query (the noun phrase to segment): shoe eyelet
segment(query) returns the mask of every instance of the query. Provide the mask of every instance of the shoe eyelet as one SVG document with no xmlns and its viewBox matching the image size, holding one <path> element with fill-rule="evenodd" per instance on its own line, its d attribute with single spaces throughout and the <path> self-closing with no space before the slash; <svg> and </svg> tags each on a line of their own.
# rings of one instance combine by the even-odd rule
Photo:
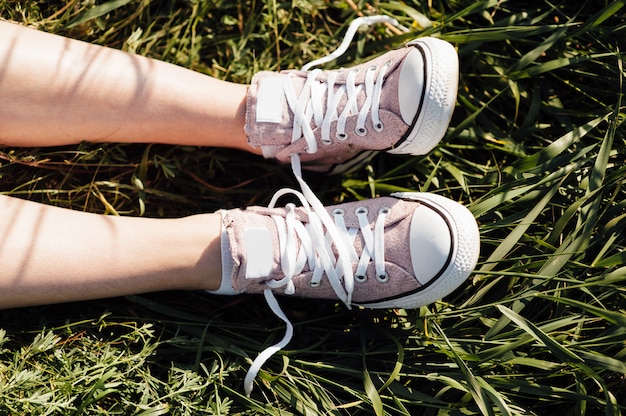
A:
<svg viewBox="0 0 626 416">
<path fill-rule="evenodd" d="M 309 281 L 308 284 L 311 288 L 316 288 L 320 286 L 321 284 L 321 282 L 317 282 Z"/>
<path fill-rule="evenodd" d="M 382 122 L 381 122 L 374 124 L 374 130 L 378 132 L 382 132 L 384 130 L 384 126 Z"/>
<path fill-rule="evenodd" d="M 367 68 L 369 69 L 366 70 L 374 72 L 378 70 L 378 65 L 373 65 Z"/>
<path fill-rule="evenodd" d="M 392 66 L 393 65 L 393 61 L 392 60 L 388 60 L 384 65 L 385 68 L 388 68 Z"/>
<path fill-rule="evenodd" d="M 366 135 L 367 135 L 367 129 L 364 127 L 360 127 L 355 129 L 356 134 L 362 137 Z"/>
<path fill-rule="evenodd" d="M 379 214 L 388 214 L 390 212 L 390 208 L 388 207 L 381 207 L 379 211 Z"/>
<path fill-rule="evenodd" d="M 355 275 L 354 278 L 356 282 L 361 283 L 365 283 L 368 279 L 367 275 Z"/>
<path fill-rule="evenodd" d="M 332 144 L 332 140 L 328 139 L 321 139 L 321 143 L 324 145 L 330 145 Z"/>
<path fill-rule="evenodd" d="M 345 141 L 348 137 L 349 136 L 345 133 L 336 133 L 336 138 L 341 141 Z"/>
<path fill-rule="evenodd" d="M 341 208 L 334 208 L 332 212 L 333 215 L 345 215 L 345 210 Z"/>
<path fill-rule="evenodd" d="M 356 214 L 359 215 L 367 215 L 368 213 L 368 209 L 365 207 L 358 207 L 355 211 Z"/>
<path fill-rule="evenodd" d="M 389 280 L 389 276 L 387 272 L 385 272 L 385 273 L 381 275 L 377 275 L 376 278 L 379 282 L 384 283 L 388 282 Z"/>
</svg>

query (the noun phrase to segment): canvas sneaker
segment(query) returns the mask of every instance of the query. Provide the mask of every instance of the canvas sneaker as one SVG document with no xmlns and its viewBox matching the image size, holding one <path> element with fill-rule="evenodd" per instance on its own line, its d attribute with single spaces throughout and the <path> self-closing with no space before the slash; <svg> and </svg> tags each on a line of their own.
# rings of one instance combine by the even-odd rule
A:
<svg viewBox="0 0 626 416">
<path fill-rule="evenodd" d="M 347 69 L 331 70 L 289 70 L 278 72 L 263 71 L 254 75 L 248 92 L 245 131 L 250 145 L 261 149 L 265 157 L 287 163 L 297 154 L 305 168 L 331 174 L 344 172 L 355 168 L 370 160 L 377 152 L 418 155 L 426 154 L 436 146 L 446 132 L 456 101 L 458 82 L 458 57 L 453 45 L 436 38 L 418 38 L 398 49 L 392 50 L 370 61 Z"/>
<path fill-rule="evenodd" d="M 479 243 L 476 223 L 471 213 L 462 205 L 436 194 L 418 193 L 401 193 L 390 196 L 326 207 L 323 213 L 291 203 L 282 208 L 253 207 L 242 210 L 236 209 L 223 212 L 223 224 L 229 240 L 233 260 L 232 285 L 237 293 L 261 293 L 269 288 L 274 294 L 316 299 L 339 299 L 347 305 L 356 305 L 372 308 L 416 308 L 437 301 L 457 288 L 474 268 L 477 259 Z"/>
<path fill-rule="evenodd" d="M 458 203 L 439 195 L 424 193 L 396 193 L 391 196 L 324 207 L 304 184 L 303 193 L 289 189 L 279 191 L 268 206 L 222 211 L 223 227 L 222 247 L 232 261 L 230 276 L 226 276 L 233 293 L 264 294 L 273 312 L 287 323 L 287 332 L 283 340 L 260 354 L 251 367 L 244 383 L 245 390 L 249 394 L 254 379 L 261 366 L 271 355 L 285 346 L 293 336 L 291 324 L 279 307 L 275 294 L 313 299 L 338 299 L 349 307 L 356 306 L 371 308 L 415 308 L 432 303 L 451 293 L 464 282 L 476 265 L 479 252 L 479 234 L 476 222 L 471 212 Z M 277 199 L 289 193 L 300 201 L 301 207 L 291 203 L 281 208 L 275 207 Z"/>
</svg>

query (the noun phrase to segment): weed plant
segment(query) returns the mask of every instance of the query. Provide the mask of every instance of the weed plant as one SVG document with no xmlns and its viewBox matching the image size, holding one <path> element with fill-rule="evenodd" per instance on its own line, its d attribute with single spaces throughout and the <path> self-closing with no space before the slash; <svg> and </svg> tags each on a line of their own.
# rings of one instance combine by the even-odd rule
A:
<svg viewBox="0 0 626 416">
<path fill-rule="evenodd" d="M 347 54 L 332 66 L 349 66 L 417 36 L 437 36 L 457 46 L 462 67 L 458 103 L 447 136 L 433 152 L 423 157 L 380 155 L 359 172 L 330 178 L 307 174 L 307 180 L 325 203 L 366 198 L 399 190 L 420 190 L 443 194 L 468 206 L 479 221 L 482 240 L 480 264 L 464 286 L 444 300 L 416 310 L 347 310 L 338 302 L 279 300 L 295 325 L 294 341 L 265 365 L 251 398 L 242 395 L 242 380 L 252 357 L 282 336 L 284 327 L 259 297 L 219 297 L 193 292 L 158 293 L 102 300 L 0 311 L 0 414 L 127 415 L 271 414 L 394 415 L 620 415 L 626 407 L 626 262 L 624 230 L 626 226 L 624 92 L 626 33 L 625 1 L 572 1 L 452 0 L 368 2 L 305 0 L 282 2 L 267 0 L 116 0 L 22 1 L 0 0 L 0 17 L 57 34 L 160 59 L 222 79 L 245 83 L 259 70 L 296 68 L 335 49 L 349 22 L 359 15 L 382 14 L 393 16 L 413 31 L 407 36 L 382 26 L 360 31 Z M 83 145 L 54 148 L 0 148 L 0 193 L 72 209 L 111 215 L 174 217 L 267 202 L 277 188 L 296 185 L 288 167 L 270 164 L 255 156 L 231 150 L 152 145 L 91 144 L 86 136 Z"/>
</svg>

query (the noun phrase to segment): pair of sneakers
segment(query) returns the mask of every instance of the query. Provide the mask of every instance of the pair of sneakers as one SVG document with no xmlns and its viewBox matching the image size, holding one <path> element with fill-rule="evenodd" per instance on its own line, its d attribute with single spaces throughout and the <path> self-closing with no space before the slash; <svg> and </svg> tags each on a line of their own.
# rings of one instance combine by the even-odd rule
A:
<svg viewBox="0 0 626 416">
<path fill-rule="evenodd" d="M 419 38 L 368 62 L 351 68 L 331 71 L 313 70 L 294 70 L 279 72 L 261 72 L 255 75 L 249 88 L 245 130 L 251 145 L 261 148 L 265 157 L 291 164 L 302 191 L 283 189 L 277 192 L 268 206 L 222 211 L 223 226 L 222 251 L 224 269 L 222 287 L 215 294 L 263 293 L 271 309 L 287 324 L 284 340 L 262 352 L 253 363 L 244 382 L 246 393 L 250 393 L 255 376 L 265 360 L 289 343 L 293 327 L 278 305 L 275 294 L 317 299 L 339 299 L 349 308 L 354 305 L 372 308 L 416 308 L 437 301 L 459 287 L 475 267 L 479 250 L 479 234 L 475 219 L 465 207 L 440 195 L 425 193 L 396 193 L 391 196 L 324 207 L 302 177 L 301 167 L 331 174 L 353 169 L 368 161 L 378 152 L 419 155 L 426 154 L 436 146 L 446 131 L 455 105 L 458 80 L 458 57 L 451 44 L 435 38 Z M 277 201 L 288 193 L 300 203 L 277 208 Z"/>
</svg>

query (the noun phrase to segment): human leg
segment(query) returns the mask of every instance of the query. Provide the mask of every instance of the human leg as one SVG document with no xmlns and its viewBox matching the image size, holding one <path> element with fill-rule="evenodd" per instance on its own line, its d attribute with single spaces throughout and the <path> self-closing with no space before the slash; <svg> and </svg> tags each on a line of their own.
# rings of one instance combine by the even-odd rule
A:
<svg viewBox="0 0 626 416">
<path fill-rule="evenodd" d="M 0 308 L 5 308 L 83 300 L 166 290 L 213 290 L 219 287 L 221 279 L 221 252 L 220 247 L 221 219 L 219 214 L 205 214 L 176 219 L 158 219 L 106 216 L 69 210 L 0 195 L 0 211 L 3 217 L 0 226 Z"/>
<path fill-rule="evenodd" d="M 315 161 L 316 146 L 325 147 L 337 142 L 332 151 L 322 151 L 322 163 L 334 170 L 334 159 L 350 163 L 363 161 L 360 155 L 382 150 L 397 153 L 423 154 L 430 150 L 441 138 L 451 115 L 456 87 L 458 65 L 451 46 L 434 38 L 410 42 L 405 48 L 387 53 L 369 64 L 346 71 L 293 71 L 276 75 L 260 74 L 253 83 L 253 91 L 248 94 L 248 87 L 221 81 L 169 64 L 0 22 L 2 72 L 0 76 L 0 100 L 6 100 L 6 105 L 0 105 L 0 141 L 17 146 L 38 146 L 75 143 L 81 140 L 131 142 L 156 142 L 241 148 L 253 152 L 243 133 L 244 120 L 250 143 L 282 161 L 294 163 L 294 171 L 309 199 L 321 204 L 302 179 L 299 166 L 301 153 L 306 162 Z M 299 96 L 294 96 L 292 81 L 301 78 L 304 84 L 297 87 Z"/>
<path fill-rule="evenodd" d="M 223 81 L 167 63 L 34 30 L 0 20 L 0 145 L 35 147 L 72 144 L 82 141 L 143 142 L 235 148 L 257 153 L 248 143 L 243 132 L 247 86 Z"/>
<path fill-rule="evenodd" d="M 142 142 L 238 148 L 288 163 L 294 155 L 318 171 L 338 173 L 359 165 L 380 151 L 399 154 L 426 154 L 437 144 L 445 132 L 454 107 L 458 81 L 458 61 L 453 46 L 434 38 L 416 39 L 402 48 L 387 53 L 367 63 L 341 71 L 287 71 L 279 73 L 262 72 L 254 76 L 251 87 L 220 80 L 163 62 L 33 30 L 0 21 L 0 126 L 0 144 L 15 146 L 41 146 L 71 144 L 83 141 Z"/>
<path fill-rule="evenodd" d="M 0 117 L 9 127 L 0 140 L 17 146 L 67 144 L 83 140 L 150 142 L 230 147 L 256 152 L 291 163 L 304 194 L 296 192 L 306 208 L 300 209 L 233 211 L 175 220 L 159 220 L 106 218 L 29 205 L 22 220 L 15 209 L 8 212 L 16 218 L 5 230 L 0 260 L 11 259 L 15 264 L 0 280 L 9 288 L 0 299 L 0 306 L 17 306 L 172 289 L 202 289 L 222 293 L 263 293 L 273 311 L 288 324 L 285 339 L 258 355 L 244 382 L 248 394 L 257 371 L 271 354 L 285 345 L 291 337 L 291 325 L 274 298 L 274 293 L 337 299 L 347 304 L 378 308 L 414 308 L 435 301 L 458 287 L 475 267 L 479 247 L 477 226 L 470 212 L 458 204 L 438 196 L 409 193 L 382 200 L 362 201 L 356 209 L 351 204 L 325 209 L 302 178 L 299 158 L 322 165 L 320 170 L 333 173 L 355 166 L 377 151 L 406 154 L 423 154 L 431 150 L 444 133 L 454 106 L 458 65 L 451 46 L 433 39 L 410 43 L 405 51 L 391 52 L 372 64 L 349 72 L 314 72 L 270 77 L 269 90 L 262 85 L 265 74 L 257 77 L 250 94 L 247 87 L 226 83 L 158 62 L 76 42 L 1 25 L 0 34 L 13 34 L 0 56 L 6 69 L 0 76 L 0 87 L 12 105 Z M 24 48 L 39 41 L 47 45 L 52 54 L 26 54 Z M 48 69 L 41 80 L 37 71 L 19 71 L 25 61 Z M 40 124 L 24 129 L 27 110 L 33 110 Z M 316 147 L 333 144 L 332 134 L 339 144 L 315 159 Z M 347 127 L 359 137 L 354 140 L 344 136 Z M 28 82 L 29 88 L 11 87 L 19 80 Z M 84 238 L 84 229 L 94 233 L 98 239 Z M 290 80 L 300 76 L 301 80 L 295 90 Z M 51 71 L 50 62 L 58 62 L 58 71 Z M 68 235 L 59 245 L 54 244 L 63 233 Z M 367 127 L 376 133 L 368 137 Z M 44 265 L 56 262 L 48 271 Z M 27 236 L 14 232 L 15 226 Z"/>
<path fill-rule="evenodd" d="M 432 194 L 404 193 L 385 198 L 348 203 L 326 208 L 313 196 L 287 190 L 279 192 L 268 208 L 257 207 L 172 219 L 103 216 L 64 209 L 8 197 L 0 196 L 0 212 L 4 213 L 0 227 L 0 308 L 6 308 L 84 300 L 166 290 L 222 290 L 221 293 L 264 293 L 273 311 L 291 327 L 274 298 L 274 293 L 312 298 L 338 299 L 346 304 L 376 308 L 413 308 L 428 304 L 447 295 L 463 283 L 476 264 L 479 248 L 479 233 L 471 213 L 459 204 Z M 289 341 L 291 333 L 289 328 L 285 338 L 259 355 L 246 377 L 245 388 L 249 394 L 255 374 L 270 355 Z M 293 192 L 303 202 L 303 209 L 288 203 L 286 208 L 275 208 L 277 197 Z"/>
<path fill-rule="evenodd" d="M 222 283 L 222 258 L 232 260 L 233 265 L 226 278 L 233 283 L 229 293 L 260 293 L 266 289 L 308 297 L 337 298 L 349 305 L 411 308 L 430 303 L 446 295 L 463 282 L 476 263 L 479 245 L 477 227 L 470 213 L 460 205 L 442 197 L 425 194 L 399 194 L 394 197 L 324 208 L 316 198 L 297 193 L 305 206 L 297 211 L 289 204 L 286 209 L 255 207 L 246 211 L 234 210 L 175 219 L 158 219 L 106 216 L 74 211 L 8 197 L 0 196 L 0 207 L 4 220 L 0 225 L 0 265 L 0 308 L 14 307 L 91 299 L 165 290 L 201 290 L 216 291 Z M 382 288 L 370 288 L 372 283 L 388 281 Z M 277 196 L 294 191 L 281 191 Z"/>
</svg>

